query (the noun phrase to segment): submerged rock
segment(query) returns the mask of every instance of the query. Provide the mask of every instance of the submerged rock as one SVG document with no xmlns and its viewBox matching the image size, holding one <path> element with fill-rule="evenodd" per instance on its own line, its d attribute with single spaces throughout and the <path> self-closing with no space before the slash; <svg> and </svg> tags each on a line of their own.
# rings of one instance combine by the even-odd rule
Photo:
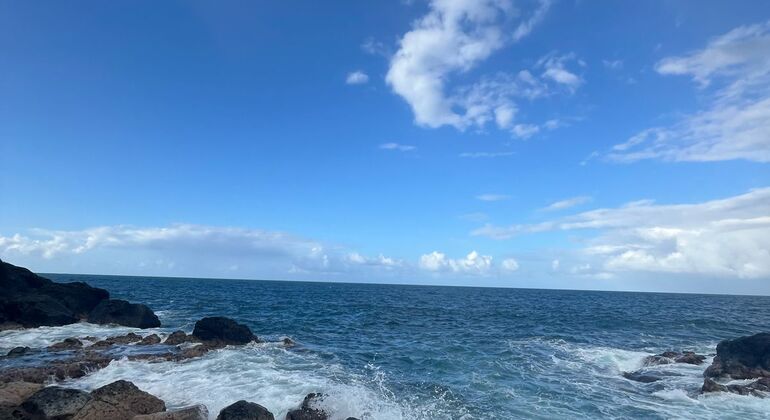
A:
<svg viewBox="0 0 770 420">
<path fill-rule="evenodd" d="M 0 406 L 17 406 L 23 403 L 28 398 L 44 386 L 41 384 L 19 381 L 14 382 L 4 383 L 0 383 Z"/>
<path fill-rule="evenodd" d="M 317 408 L 317 404 L 321 402 L 326 396 L 325 394 L 315 393 L 311 393 L 304 398 L 300 408 L 288 412 L 286 416 L 286 420 L 329 420 L 329 415 L 324 410 Z"/>
<path fill-rule="evenodd" d="M 6 357 L 18 357 L 31 353 L 35 352 L 36 351 L 30 348 L 31 347 L 23 346 L 18 346 L 20 347 L 15 347 L 9 351 L 6 355 Z"/>
<path fill-rule="evenodd" d="M 658 381 L 662 379 L 661 377 L 653 375 L 643 373 L 639 371 L 635 371 L 633 372 L 623 372 L 622 375 L 625 378 L 633 381 L 645 383 L 650 383 Z"/>
<path fill-rule="evenodd" d="M 258 404 L 250 402 L 244 400 L 240 400 L 221 410 L 216 420 L 274 420 L 273 414 L 264 407 Z"/>
<path fill-rule="evenodd" d="M 160 327 L 160 322 L 158 318 L 149 307 L 141 304 L 133 304 L 124 300 L 112 299 L 101 301 L 91 312 L 88 316 L 88 321 L 92 323 L 103 324 L 116 324 L 130 327 L 143 328 L 151 328 Z"/>
<path fill-rule="evenodd" d="M 247 326 L 225 317 L 207 317 L 196 322 L 192 335 L 204 342 L 217 342 L 225 344 L 245 344 L 258 339 Z"/>
<path fill-rule="evenodd" d="M 209 413 L 207 407 L 201 404 L 200 405 L 196 405 L 168 411 L 136 416 L 132 420 L 208 420 Z"/>
<path fill-rule="evenodd" d="M 78 349 L 83 347 L 83 343 L 76 338 L 68 338 L 60 342 L 52 345 L 48 347 L 48 351 L 52 351 L 69 350 Z"/>
<path fill-rule="evenodd" d="M 86 392 L 80 390 L 64 388 L 54 386 L 43 388 L 35 393 L 22 403 L 21 406 L 27 413 L 32 414 L 34 418 L 55 419 L 60 419 L 71 418 L 76 414 L 91 400 L 91 396 Z"/>
<path fill-rule="evenodd" d="M 770 333 L 760 333 L 751 336 L 747 336 L 734 339 L 721 341 L 717 346 L 717 353 L 712 363 L 704 372 L 704 376 L 711 378 L 725 376 L 734 379 L 748 379 L 770 377 Z"/>
<path fill-rule="evenodd" d="M 129 420 L 138 415 L 152 414 L 165 411 L 165 402 L 154 396 L 141 390 L 129 381 L 120 380 L 94 390 L 91 394 L 91 400 L 86 403 L 73 419 L 78 420 L 99 420 L 103 419 L 118 420 Z"/>
</svg>

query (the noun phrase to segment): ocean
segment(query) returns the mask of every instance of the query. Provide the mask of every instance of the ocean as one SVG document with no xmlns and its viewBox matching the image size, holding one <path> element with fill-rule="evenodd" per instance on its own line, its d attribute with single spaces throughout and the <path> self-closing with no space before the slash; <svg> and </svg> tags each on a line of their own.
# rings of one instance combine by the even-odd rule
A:
<svg viewBox="0 0 770 420">
<path fill-rule="evenodd" d="M 310 391 L 329 394 L 324 404 L 335 420 L 353 416 L 363 419 L 666 418 L 770 418 L 770 399 L 724 393 L 698 395 L 704 372 L 720 340 L 770 330 L 770 297 L 387 285 L 134 277 L 50 274 L 55 281 L 82 281 L 109 290 L 113 297 L 148 304 L 159 316 L 164 327 L 144 331 L 167 334 L 179 328 L 190 332 L 197 318 L 221 314 L 248 325 L 265 343 L 225 348 L 185 362 L 114 361 L 106 368 L 79 379 L 69 381 L 65 385 L 90 390 L 121 378 L 163 399 L 169 408 L 204 403 L 214 419 L 221 408 L 241 399 L 259 403 L 281 418 Z M 98 326 L 84 323 L 61 327 L 49 327 L 0 333 L 0 351 L 21 345 L 40 347 L 74 335 L 104 337 L 129 332 L 130 328 Z M 690 350 L 709 355 L 705 365 L 666 364 L 664 380 L 647 384 L 626 380 L 621 373 L 639 369 L 645 356 L 668 350 Z M 283 337 L 291 337 L 298 345 L 288 350 L 276 342 Z"/>
</svg>

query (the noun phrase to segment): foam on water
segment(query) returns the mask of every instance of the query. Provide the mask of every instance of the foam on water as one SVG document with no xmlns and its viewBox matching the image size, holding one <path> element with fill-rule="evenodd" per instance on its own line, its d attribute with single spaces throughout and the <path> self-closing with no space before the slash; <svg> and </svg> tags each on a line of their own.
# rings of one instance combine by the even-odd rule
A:
<svg viewBox="0 0 770 420">
<path fill-rule="evenodd" d="M 155 333 L 164 338 L 169 333 L 168 329 L 159 328 L 141 329 L 118 326 L 106 326 L 82 322 L 58 327 L 42 327 L 19 330 L 9 330 L 0 332 L 0 352 L 4 353 L 13 348 L 19 346 L 26 346 L 34 348 L 46 347 L 71 337 L 76 337 L 80 338 L 88 336 L 101 340 L 111 336 L 122 335 L 132 332 L 142 335 L 147 335 Z"/>
</svg>

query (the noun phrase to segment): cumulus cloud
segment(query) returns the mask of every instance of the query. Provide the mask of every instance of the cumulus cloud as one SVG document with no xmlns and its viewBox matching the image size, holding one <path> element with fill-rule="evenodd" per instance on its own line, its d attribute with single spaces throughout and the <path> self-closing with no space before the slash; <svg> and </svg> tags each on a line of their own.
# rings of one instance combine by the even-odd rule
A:
<svg viewBox="0 0 770 420">
<path fill-rule="evenodd" d="M 379 148 L 383 150 L 388 150 L 406 152 L 415 150 L 416 146 L 400 144 L 392 142 L 390 143 L 379 144 Z"/>
<path fill-rule="evenodd" d="M 536 224 L 504 226 L 485 225 L 472 233 L 497 239 L 505 239 L 518 235 L 549 231 L 591 230 L 599 232 L 581 250 L 582 258 L 588 260 L 581 265 L 580 273 L 591 272 L 593 276 L 607 277 L 607 273 L 628 271 L 680 273 L 747 278 L 770 278 L 770 188 L 761 188 L 736 196 L 693 204 L 657 204 L 649 199 L 633 202 L 617 208 L 599 209 Z"/>
<path fill-rule="evenodd" d="M 509 272 L 517 271 L 519 268 L 519 264 L 516 259 L 512 258 L 507 258 L 502 261 L 501 266 L 502 270 Z"/>
<path fill-rule="evenodd" d="M 415 122 L 419 125 L 432 128 L 450 126 L 463 130 L 471 126 L 481 127 L 492 121 L 500 128 L 508 130 L 515 126 L 514 122 L 518 108 L 514 99 L 542 97 L 549 91 L 549 83 L 565 85 L 575 88 L 579 83 L 565 66 L 568 59 L 554 57 L 537 64 L 542 74 L 536 77 L 528 70 L 484 76 L 476 82 L 467 84 L 453 84 L 453 79 L 474 69 L 500 49 L 525 37 L 545 16 L 550 6 L 551 1 L 541 0 L 537 8 L 522 16 L 511 0 L 432 0 L 426 15 L 415 21 L 411 30 L 401 37 L 396 53 L 392 56 L 386 80 L 393 90 L 407 102 L 413 111 Z"/>
<path fill-rule="evenodd" d="M 555 211 L 567 209 L 575 206 L 587 203 L 591 201 L 591 197 L 587 196 L 579 196 L 557 201 L 547 206 L 542 210 L 549 211 Z"/>
<path fill-rule="evenodd" d="M 559 55 L 554 52 L 540 59 L 537 66 L 543 68 L 542 76 L 566 87 L 571 91 L 576 90 L 583 82 L 582 78 L 566 68 L 567 63 L 576 59 L 574 54 Z"/>
<path fill-rule="evenodd" d="M 369 81 L 369 76 L 362 71 L 358 70 L 352 72 L 347 75 L 346 79 L 346 83 L 350 85 L 354 85 L 365 84 Z"/>
<path fill-rule="evenodd" d="M 463 274 L 488 275 L 493 267 L 492 263 L 493 259 L 491 256 L 481 255 L 475 251 L 470 252 L 467 256 L 463 258 L 453 259 L 448 257 L 443 253 L 436 251 L 421 256 L 419 262 L 419 267 L 426 271 L 435 272 L 447 272 Z"/>
<path fill-rule="evenodd" d="M 501 194 L 491 194 L 487 193 L 489 194 L 481 194 L 475 197 L 479 200 L 490 202 L 501 201 L 509 199 L 510 197 L 509 195 Z"/>
<path fill-rule="evenodd" d="M 626 162 L 648 159 L 658 159 L 672 161 L 715 161 L 741 159 L 762 162 L 770 162 L 770 22 L 760 24 L 741 26 L 711 40 L 705 48 L 682 56 L 668 57 L 657 63 L 656 71 L 663 75 L 690 76 L 707 98 L 707 106 L 701 111 L 686 116 L 670 126 L 648 128 L 638 133 L 623 143 L 617 145 L 607 154 L 611 160 Z"/>
</svg>

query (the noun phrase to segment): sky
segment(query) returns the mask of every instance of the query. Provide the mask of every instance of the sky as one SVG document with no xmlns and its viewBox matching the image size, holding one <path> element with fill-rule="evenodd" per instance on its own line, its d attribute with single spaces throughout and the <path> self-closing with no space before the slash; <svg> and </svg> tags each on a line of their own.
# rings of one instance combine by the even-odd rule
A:
<svg viewBox="0 0 770 420">
<path fill-rule="evenodd" d="M 770 294 L 770 2 L 746 1 L 415 0 L 411 1 L 153 1 L 111 2 L 78 0 L 67 2 L 0 1 L 0 259 L 42 272 L 579 289 Z"/>
</svg>

